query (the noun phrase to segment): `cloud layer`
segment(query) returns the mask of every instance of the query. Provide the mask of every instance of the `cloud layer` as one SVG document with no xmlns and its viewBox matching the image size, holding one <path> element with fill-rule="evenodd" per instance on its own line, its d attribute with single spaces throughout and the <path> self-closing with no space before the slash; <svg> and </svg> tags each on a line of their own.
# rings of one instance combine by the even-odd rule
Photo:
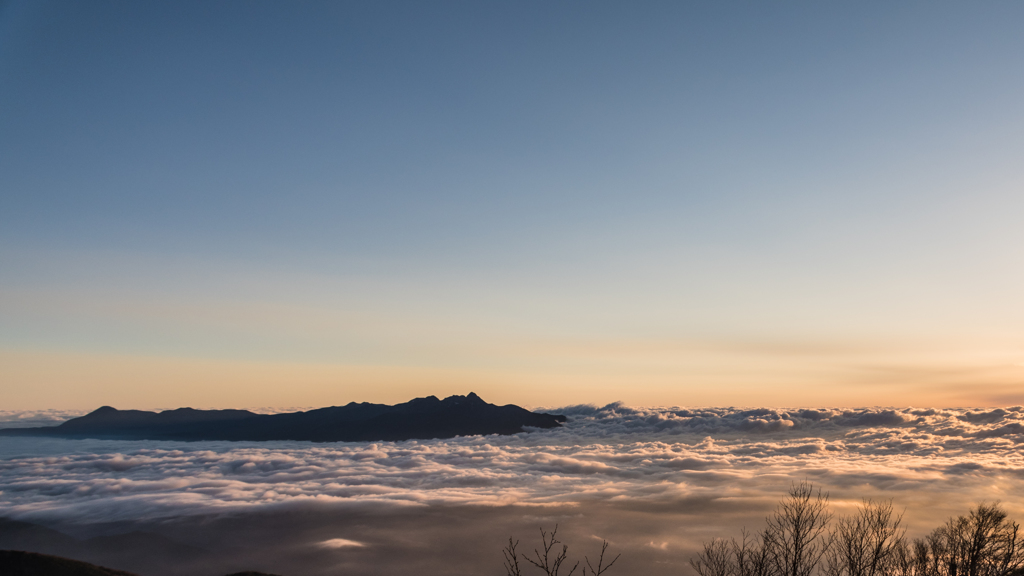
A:
<svg viewBox="0 0 1024 576">
<path fill-rule="evenodd" d="M 84 441 L 4 438 L 0 447 L 0 505 L 8 516 L 26 520 L 96 522 L 316 506 L 501 506 L 512 505 L 551 506 L 611 503 L 628 507 L 677 507 L 698 500 L 774 501 L 793 479 L 809 478 L 842 496 L 887 495 L 923 503 L 1004 499 L 1011 510 L 1018 506 L 1011 496 L 1024 485 L 1024 411 L 1019 407 L 989 410 L 879 409 L 852 410 L 824 409 L 775 410 L 635 408 L 614 404 L 602 407 L 574 406 L 559 409 L 571 418 L 566 428 L 507 437 L 477 437 L 432 441 L 318 444 L 304 443 L 195 443 Z"/>
</svg>

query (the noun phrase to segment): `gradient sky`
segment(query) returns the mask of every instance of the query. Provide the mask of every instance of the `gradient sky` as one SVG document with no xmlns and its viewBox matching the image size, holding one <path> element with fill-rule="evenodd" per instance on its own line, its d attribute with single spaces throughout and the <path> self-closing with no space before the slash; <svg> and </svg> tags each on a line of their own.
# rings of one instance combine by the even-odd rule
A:
<svg viewBox="0 0 1024 576">
<path fill-rule="evenodd" d="M 13 2 L 0 3 L 0 408 L 312 406 L 474 392 L 493 402 L 538 406 L 619 400 L 646 405 L 1008 405 L 1024 403 L 1024 3 L 796 3 L 415 2 L 331 3 L 201 2 Z"/>
</svg>

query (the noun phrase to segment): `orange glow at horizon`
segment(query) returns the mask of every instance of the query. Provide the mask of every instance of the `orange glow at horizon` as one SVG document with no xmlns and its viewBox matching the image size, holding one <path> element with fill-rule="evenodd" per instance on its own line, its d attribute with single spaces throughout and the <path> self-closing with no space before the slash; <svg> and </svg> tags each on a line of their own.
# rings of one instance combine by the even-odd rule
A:
<svg viewBox="0 0 1024 576">
<path fill-rule="evenodd" d="M 90 409 L 106 404 L 121 408 L 160 409 L 188 406 L 200 408 L 315 407 L 366 401 L 394 403 L 421 396 L 478 393 L 488 402 L 540 407 L 619 401 L 638 406 L 848 406 L 1008 406 L 1024 403 L 1024 367 L 1013 359 L 1013 351 L 964 354 L 879 353 L 868 350 L 742 350 L 668 343 L 594 344 L 544 348 L 547 358 L 537 350 L 511 361 L 485 366 L 422 366 L 366 365 L 185 358 L 52 351 L 0 350 L 0 369 L 5 409 Z"/>
</svg>

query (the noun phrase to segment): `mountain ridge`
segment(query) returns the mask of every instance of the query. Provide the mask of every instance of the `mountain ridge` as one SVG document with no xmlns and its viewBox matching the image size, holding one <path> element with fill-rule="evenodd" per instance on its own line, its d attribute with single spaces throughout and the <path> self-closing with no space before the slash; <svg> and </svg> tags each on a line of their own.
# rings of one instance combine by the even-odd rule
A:
<svg viewBox="0 0 1024 576">
<path fill-rule="evenodd" d="M 60 556 L 17 550 L 0 550 L 0 572 L 6 576 L 138 576 L 136 573 L 113 569 L 91 563 Z M 277 576 L 269 573 L 251 571 L 233 573 L 227 576 Z"/>
<path fill-rule="evenodd" d="M 136 410 L 119 410 L 110 406 L 103 406 L 83 416 L 71 419 L 57 426 L 0 429 L 0 435 L 134 440 L 237 441 L 259 441 L 290 440 L 324 442 L 347 441 L 397 441 L 419 439 L 441 439 L 459 436 L 499 434 L 508 435 L 523 432 L 525 427 L 546 429 L 558 427 L 567 420 L 564 415 L 531 412 L 515 405 L 498 406 L 487 402 L 471 391 L 467 396 L 455 395 L 440 399 L 433 395 L 394 405 L 349 402 L 345 405 L 281 414 L 258 414 L 244 410 L 201 410 L 185 408 L 155 412 Z"/>
</svg>

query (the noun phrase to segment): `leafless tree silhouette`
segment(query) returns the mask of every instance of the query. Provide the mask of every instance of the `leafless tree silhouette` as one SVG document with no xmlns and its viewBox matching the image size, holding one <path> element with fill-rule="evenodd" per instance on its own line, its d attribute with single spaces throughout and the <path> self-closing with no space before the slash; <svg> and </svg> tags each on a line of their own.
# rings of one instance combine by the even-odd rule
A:
<svg viewBox="0 0 1024 576">
<path fill-rule="evenodd" d="M 822 576 L 1024 576 L 1024 538 L 1018 525 L 996 504 L 980 504 L 967 514 L 952 518 L 925 538 L 907 541 L 902 524 L 902 513 L 895 512 L 891 501 L 866 501 L 855 514 L 832 521 L 832 515 L 828 508 L 828 495 L 806 482 L 793 485 L 788 495 L 768 518 L 765 530 L 753 536 L 744 530 L 740 541 L 717 539 L 707 543 L 690 563 L 699 576 L 812 576 L 817 572 Z"/>
<path fill-rule="evenodd" d="M 980 504 L 966 514 L 951 518 L 924 538 L 907 541 L 902 523 L 903 514 L 894 510 L 892 501 L 865 501 L 855 513 L 834 520 L 828 506 L 829 496 L 808 482 L 794 483 L 788 494 L 767 519 L 765 530 L 752 534 L 743 529 L 740 540 L 715 539 L 704 543 L 702 549 L 689 563 L 699 576 L 1024 576 L 1024 538 L 1017 523 L 1012 521 L 998 504 Z M 557 524 L 550 534 L 541 528 L 541 547 L 534 549 L 533 557 L 517 552 L 518 542 L 510 538 L 503 552 L 506 576 L 522 576 L 520 558 L 549 576 L 560 576 L 560 571 L 568 565 L 568 546 L 557 540 Z M 584 556 L 583 576 L 603 576 L 622 555 L 617 555 L 605 566 L 608 542 L 603 540 L 596 567 Z M 572 576 L 581 564 L 576 561 L 564 576 Z"/>
<path fill-rule="evenodd" d="M 825 556 L 824 575 L 829 576 L 895 576 L 901 563 L 900 554 L 905 550 L 904 531 L 901 527 L 902 513 L 894 514 L 892 501 L 875 502 L 868 499 L 854 515 L 838 519 L 832 532 Z"/>
<path fill-rule="evenodd" d="M 543 552 L 543 555 L 538 549 L 534 549 L 535 559 L 525 555 L 523 557 L 531 564 L 544 571 L 547 576 L 558 576 L 560 570 L 567 557 L 568 546 L 564 544 L 556 539 L 557 529 L 557 524 L 550 534 L 546 533 L 542 528 L 540 529 Z M 558 544 L 562 544 L 562 549 L 552 557 L 551 552 Z M 571 576 L 579 565 L 578 561 L 569 571 L 566 576 Z"/>
<path fill-rule="evenodd" d="M 923 576 L 1008 576 L 1024 569 L 1024 546 L 1018 524 L 1009 520 L 1006 513 L 996 504 L 980 504 L 966 515 L 950 518 L 945 525 L 932 532 L 920 547 L 922 551 L 926 548 L 927 557 L 917 563 L 926 567 Z"/>
<path fill-rule="evenodd" d="M 804 480 L 792 486 L 787 497 L 782 500 L 774 512 L 767 518 L 767 525 L 762 535 L 762 546 L 766 546 L 772 573 L 778 576 L 811 576 L 816 569 L 828 546 L 827 528 L 832 516 L 828 506 L 828 493 L 823 493 Z"/>
<path fill-rule="evenodd" d="M 735 557 L 736 576 L 771 576 L 771 566 L 768 547 L 764 545 L 764 539 L 762 534 L 752 536 L 747 530 L 743 528 L 740 540 L 732 539 L 733 553 Z"/>
<path fill-rule="evenodd" d="M 890 569 L 890 576 L 923 576 L 929 573 L 928 569 L 929 555 L 927 542 L 921 538 L 912 542 L 902 539 L 895 545 L 892 556 L 892 563 Z"/>
<path fill-rule="evenodd" d="M 709 542 L 704 542 L 702 550 L 695 559 L 691 559 L 690 563 L 699 576 L 735 576 L 737 572 L 737 565 L 735 559 L 733 543 L 717 538 Z"/>
</svg>

